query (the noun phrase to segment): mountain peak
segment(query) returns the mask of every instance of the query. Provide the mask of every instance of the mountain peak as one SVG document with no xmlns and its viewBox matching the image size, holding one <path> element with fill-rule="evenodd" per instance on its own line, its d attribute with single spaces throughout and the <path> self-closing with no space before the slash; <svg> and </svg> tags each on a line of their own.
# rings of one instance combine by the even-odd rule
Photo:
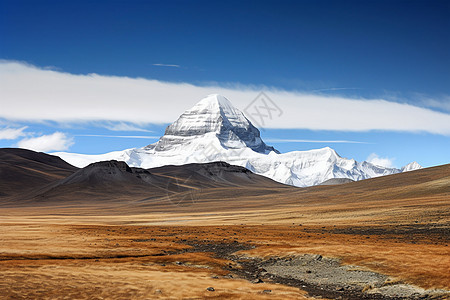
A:
<svg viewBox="0 0 450 300">
<path fill-rule="evenodd" d="M 205 148 L 205 141 L 207 145 L 214 139 L 218 139 L 221 146 L 226 149 L 239 149 L 248 147 L 257 152 L 262 153 L 267 153 L 271 151 L 277 152 L 273 147 L 269 147 L 261 140 L 259 131 L 245 116 L 239 109 L 235 108 L 227 98 L 218 94 L 211 94 L 201 100 L 191 108 L 187 110 L 173 123 L 167 127 L 164 135 L 156 144 L 150 145 L 146 148 L 158 151 L 166 151 L 183 148 L 197 143 L 200 148 Z"/>
<path fill-rule="evenodd" d="M 199 101 L 193 108 L 198 107 L 217 107 L 218 109 L 222 107 L 227 108 L 234 108 L 231 102 L 225 97 L 219 94 L 211 94 Z"/>
<path fill-rule="evenodd" d="M 412 162 L 408 164 L 401 168 L 402 172 L 412 171 L 415 170 L 422 169 L 423 167 L 415 161 L 413 162 Z"/>
<path fill-rule="evenodd" d="M 122 161 L 112 160 L 108 160 L 110 161 L 102 161 L 93 163 L 87 166 L 86 168 L 101 168 L 109 171 L 114 169 L 118 169 L 118 170 L 130 173 L 132 172 L 131 169 L 126 162 Z"/>
</svg>

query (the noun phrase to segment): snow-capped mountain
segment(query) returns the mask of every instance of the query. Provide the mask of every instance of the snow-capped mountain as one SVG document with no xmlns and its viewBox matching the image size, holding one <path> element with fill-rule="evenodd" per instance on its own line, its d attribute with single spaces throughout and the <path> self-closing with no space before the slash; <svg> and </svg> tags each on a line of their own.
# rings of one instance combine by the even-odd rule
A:
<svg viewBox="0 0 450 300">
<path fill-rule="evenodd" d="M 134 167 L 149 168 L 167 165 L 178 165 L 190 163 L 198 163 L 218 161 L 224 161 L 231 164 L 245 167 L 253 172 L 273 179 L 279 182 L 301 187 L 317 185 L 331 178 L 348 178 L 356 181 L 369 178 L 409 171 L 421 168 L 416 162 L 411 163 L 400 169 L 377 166 L 365 161 L 360 163 L 352 159 L 342 158 L 332 149 L 328 147 L 320 149 L 305 151 L 295 151 L 282 154 L 272 147 L 266 145 L 261 139 L 259 130 L 237 109 L 224 96 L 213 94 L 203 99 L 190 109 L 184 112 L 175 122 L 168 126 L 164 134 L 158 142 L 142 148 L 136 148 L 99 155 L 88 155 L 60 152 L 55 154 L 75 166 L 83 167 L 93 162 L 108 160 L 115 160 L 124 161 L 129 165 Z"/>
<path fill-rule="evenodd" d="M 228 149 L 241 149 L 247 147 L 256 152 L 266 154 L 272 151 L 278 152 L 273 147 L 269 147 L 261 140 L 259 130 L 251 124 L 249 120 L 224 97 L 220 95 L 210 95 L 199 102 L 193 107 L 185 111 L 175 122 L 168 126 L 163 137 L 155 144 L 146 147 L 147 151 L 153 149 L 157 152 L 176 152 L 183 151 L 187 145 L 196 145 L 197 149 L 190 149 L 193 151 L 198 150 L 198 147 L 202 148 L 204 143 L 199 143 L 195 141 L 201 139 L 205 141 L 216 139 L 220 142 L 221 148 Z"/>
<path fill-rule="evenodd" d="M 419 169 L 423 168 L 422 167 L 421 165 L 414 161 L 415 162 L 412 162 L 408 164 L 401 168 L 401 171 L 404 172 L 411 171 Z"/>
</svg>

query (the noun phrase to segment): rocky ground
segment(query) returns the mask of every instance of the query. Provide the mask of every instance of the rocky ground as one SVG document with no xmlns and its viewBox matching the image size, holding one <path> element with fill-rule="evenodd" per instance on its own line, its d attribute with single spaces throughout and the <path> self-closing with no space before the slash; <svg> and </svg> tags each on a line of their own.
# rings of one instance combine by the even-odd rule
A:
<svg viewBox="0 0 450 300">
<path fill-rule="evenodd" d="M 239 251 L 251 249 L 255 246 L 238 243 L 206 243 L 197 241 L 187 243 L 194 247 L 187 252 L 212 252 L 216 257 L 229 260 L 237 264 L 237 267 L 230 263 L 223 268 L 231 273 L 224 275 L 230 279 L 234 276 L 246 279 L 256 284 L 268 281 L 297 287 L 308 292 L 311 297 L 335 299 L 443 299 L 450 299 L 450 292 L 443 289 L 432 289 L 426 290 L 422 288 L 396 280 L 388 276 L 368 270 L 360 266 L 348 265 L 342 265 L 339 259 L 323 257 L 319 254 L 305 254 L 298 256 L 282 257 L 274 257 L 264 260 L 234 254 Z M 265 290 L 264 293 L 270 293 L 270 290 Z"/>
</svg>

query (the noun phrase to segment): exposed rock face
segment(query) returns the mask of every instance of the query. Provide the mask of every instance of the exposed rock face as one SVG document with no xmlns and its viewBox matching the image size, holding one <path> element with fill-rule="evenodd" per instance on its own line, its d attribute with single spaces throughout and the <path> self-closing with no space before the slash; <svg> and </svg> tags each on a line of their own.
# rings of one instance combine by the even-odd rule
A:
<svg viewBox="0 0 450 300">
<path fill-rule="evenodd" d="M 121 161 L 112 160 L 110 161 L 105 161 L 93 163 L 86 167 L 77 171 L 77 172 L 62 180 L 58 185 L 81 184 L 91 185 L 108 184 L 114 184 L 121 181 L 128 181 L 130 182 L 136 179 L 133 173 L 133 171 L 125 162 Z"/>
</svg>

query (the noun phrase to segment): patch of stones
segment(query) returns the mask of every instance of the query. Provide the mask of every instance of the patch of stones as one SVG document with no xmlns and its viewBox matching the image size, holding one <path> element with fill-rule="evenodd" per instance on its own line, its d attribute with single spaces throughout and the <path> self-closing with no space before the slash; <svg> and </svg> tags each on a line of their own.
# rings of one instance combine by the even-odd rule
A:
<svg viewBox="0 0 450 300">
<path fill-rule="evenodd" d="M 449 299 L 450 292 L 445 290 L 425 290 L 415 286 L 395 281 L 385 275 L 370 271 L 357 266 L 347 265 L 342 265 L 338 259 L 309 254 L 282 258 L 276 257 L 263 260 L 257 258 L 235 255 L 234 252 L 255 248 L 253 246 L 237 242 L 227 243 L 219 243 L 199 241 L 188 242 L 193 248 L 185 251 L 192 252 L 213 252 L 216 257 L 233 261 L 223 268 L 230 272 L 225 278 L 234 278 L 233 276 L 244 278 L 256 284 L 268 281 L 297 287 L 308 292 L 309 296 L 336 299 L 388 299 L 392 300 L 403 299 Z M 269 293 L 272 291 L 266 290 L 262 293 Z"/>
<path fill-rule="evenodd" d="M 338 259 L 322 257 L 321 255 L 303 254 L 305 255 L 283 258 L 272 258 L 258 263 L 260 267 L 264 269 L 266 277 L 272 277 L 277 281 L 281 281 L 290 280 L 295 283 L 300 284 L 302 289 L 307 290 L 311 295 L 315 295 L 343 299 L 445 299 L 450 296 L 450 292 L 445 290 L 427 290 L 411 285 L 394 281 L 386 275 L 380 274 L 357 266 L 347 265 L 342 265 Z"/>
</svg>

